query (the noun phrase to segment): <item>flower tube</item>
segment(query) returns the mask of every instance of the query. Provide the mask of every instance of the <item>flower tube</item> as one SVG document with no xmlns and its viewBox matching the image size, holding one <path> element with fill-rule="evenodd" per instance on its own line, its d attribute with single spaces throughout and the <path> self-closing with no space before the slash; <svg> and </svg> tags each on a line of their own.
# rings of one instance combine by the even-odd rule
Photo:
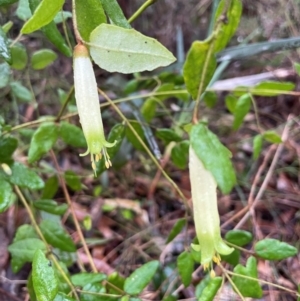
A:
<svg viewBox="0 0 300 301">
<path fill-rule="evenodd" d="M 191 187 L 193 206 L 194 214 L 194 218 L 196 233 L 200 246 L 191 244 L 196 251 L 201 251 L 201 262 L 206 270 L 208 267 L 212 260 L 218 264 L 220 262 L 220 258 L 219 254 L 226 255 L 230 254 L 234 249 L 229 247 L 222 240 L 220 232 L 220 221 L 217 204 L 217 184 L 211 172 L 205 169 L 203 164 L 196 154 L 191 145 L 189 151 L 189 168 Z"/>
<path fill-rule="evenodd" d="M 106 147 L 111 147 L 115 145 L 116 141 L 114 143 L 110 143 L 105 140 L 103 125 L 100 109 L 97 85 L 92 65 L 87 47 L 79 43 L 74 49 L 74 60 L 73 64 L 74 72 L 74 79 L 75 95 L 78 112 L 84 135 L 87 142 L 88 149 L 84 154 L 80 154 L 81 157 L 90 153 L 93 171 L 96 172 L 96 162 L 104 156 L 105 164 L 106 168 L 108 168 L 112 165 Z"/>
</svg>

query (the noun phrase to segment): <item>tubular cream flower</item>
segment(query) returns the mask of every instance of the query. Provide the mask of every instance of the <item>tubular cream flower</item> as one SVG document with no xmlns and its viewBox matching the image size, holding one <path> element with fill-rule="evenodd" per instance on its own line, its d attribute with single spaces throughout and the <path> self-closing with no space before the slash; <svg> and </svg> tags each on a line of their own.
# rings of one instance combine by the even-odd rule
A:
<svg viewBox="0 0 300 301">
<path fill-rule="evenodd" d="M 88 50 L 85 45 L 79 44 L 74 48 L 74 61 L 73 65 L 74 71 L 74 79 L 75 95 L 78 112 L 84 135 L 87 142 L 88 148 L 84 154 L 80 154 L 81 157 L 90 153 L 91 155 L 92 168 L 96 173 L 96 167 L 95 163 L 104 156 L 105 164 L 106 168 L 108 168 L 112 165 L 106 147 L 111 147 L 115 145 L 116 141 L 114 143 L 110 143 L 105 140 L 103 125 L 100 109 L 98 94 L 97 85 L 93 69 Z"/>
<path fill-rule="evenodd" d="M 192 244 L 193 249 L 201 252 L 201 262 L 206 270 L 212 261 L 212 260 L 218 264 L 220 263 L 220 258 L 219 254 L 224 255 L 230 254 L 234 249 L 229 247 L 222 240 L 220 232 L 220 222 L 217 204 L 217 194 L 216 190 L 217 186 L 216 182 L 211 172 L 205 169 L 203 164 L 196 154 L 191 145 L 189 151 L 189 168 L 194 215 L 194 218 L 196 233 L 199 243 L 199 245 Z"/>
</svg>

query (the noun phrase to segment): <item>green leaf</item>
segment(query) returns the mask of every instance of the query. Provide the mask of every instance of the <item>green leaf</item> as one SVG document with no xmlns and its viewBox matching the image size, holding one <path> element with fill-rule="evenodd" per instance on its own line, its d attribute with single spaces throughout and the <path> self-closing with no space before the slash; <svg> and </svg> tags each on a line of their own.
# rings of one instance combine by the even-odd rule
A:
<svg viewBox="0 0 300 301">
<path fill-rule="evenodd" d="M 294 247 L 284 242 L 280 242 L 279 240 L 273 239 L 265 239 L 256 243 L 256 244 L 254 248 L 257 255 L 264 259 L 269 260 L 281 260 L 290 257 L 295 256 L 297 253 L 297 248 Z"/>
<path fill-rule="evenodd" d="M 230 7 L 226 8 L 228 6 L 228 2 L 226 0 L 222 0 L 219 4 L 215 16 L 215 23 L 219 21 L 219 19 L 225 17 L 227 21 L 221 21 L 220 30 L 217 35 L 215 39 L 214 46 L 214 52 L 218 52 L 225 48 L 227 44 L 231 39 L 235 32 L 238 27 L 240 20 L 242 12 L 242 4 L 241 0 L 234 0 L 230 1 Z M 224 9 L 226 9 L 226 16 L 224 13 Z"/>
<path fill-rule="evenodd" d="M 49 261 L 41 250 L 37 250 L 34 255 L 32 267 L 32 277 L 33 285 L 36 296 L 39 301 L 53 301 L 58 291 L 58 281 L 53 268 L 51 264 L 49 266 Z"/>
<path fill-rule="evenodd" d="M 170 243 L 182 230 L 186 224 L 186 220 L 187 219 L 183 218 L 178 220 L 177 221 L 171 230 L 166 241 L 166 244 Z"/>
<path fill-rule="evenodd" d="M 162 140 L 167 144 L 173 141 L 176 142 L 181 142 L 182 140 L 182 139 L 174 130 L 167 128 L 159 128 L 161 129 L 157 129 L 156 134 L 155 132 L 156 137 Z"/>
<path fill-rule="evenodd" d="M 19 0 L 0 0 L 0 6 L 3 6 L 12 4 L 18 1 Z"/>
<path fill-rule="evenodd" d="M 82 129 L 74 125 L 67 122 L 61 122 L 60 127 L 59 134 L 65 143 L 73 147 L 82 148 L 86 148 L 87 146 L 85 138 Z"/>
<path fill-rule="evenodd" d="M 31 91 L 24 86 L 19 82 L 15 81 L 16 82 L 11 82 L 10 85 L 12 92 L 16 97 L 25 102 L 30 102 L 33 98 Z"/>
<path fill-rule="evenodd" d="M 143 290 L 149 283 L 153 278 L 159 266 L 159 262 L 157 261 L 150 261 L 134 271 L 125 281 L 124 286 L 124 291 L 129 294 L 131 295 L 135 295 L 141 293 Z"/>
<path fill-rule="evenodd" d="M 40 225 L 40 228 L 47 242 L 53 246 L 67 252 L 75 252 L 76 250 L 75 244 L 69 235 L 60 224 L 54 221 L 50 220 L 43 220 Z"/>
<path fill-rule="evenodd" d="M 3 63 L 1 64 L 0 65 L 0 89 L 6 87 L 8 85 L 10 77 L 11 70 L 8 64 L 7 63 Z"/>
<path fill-rule="evenodd" d="M 54 301 L 76 301 L 75 299 L 70 297 L 63 293 L 59 292 L 58 292 L 54 299 Z"/>
<path fill-rule="evenodd" d="M 107 152 L 112 161 L 112 159 L 113 159 L 119 150 L 122 143 L 123 139 L 125 135 L 125 128 L 123 124 L 116 124 L 111 130 L 108 136 L 107 141 L 113 143 L 114 141 L 118 141 L 117 142 L 113 147 L 107 149 Z M 97 174 L 101 174 L 106 169 L 104 160 L 100 160 L 99 164 L 97 164 Z"/>
<path fill-rule="evenodd" d="M 151 122 L 151 121 L 155 116 L 157 104 L 158 100 L 154 97 L 150 97 L 145 100 L 141 108 L 141 113 L 143 116 L 146 122 Z"/>
<path fill-rule="evenodd" d="M 62 23 L 67 20 L 67 19 L 72 18 L 72 13 L 68 11 L 62 11 L 58 12 L 53 20 L 56 24 Z"/>
<path fill-rule="evenodd" d="M 93 30 L 90 36 L 90 53 L 92 58 L 99 67 L 111 72 L 130 73 L 139 72 L 148 70 L 149 71 L 159 67 L 167 66 L 176 60 L 172 53 L 168 50 L 156 40 L 143 35 L 133 29 L 126 29 L 112 25 L 106 24 L 102 24 Z"/>
<path fill-rule="evenodd" d="M 248 94 L 243 94 L 238 100 L 235 107 L 234 112 L 234 116 L 233 129 L 236 130 L 239 128 L 243 121 L 245 116 L 246 116 L 249 111 L 250 110 L 252 101 L 251 100 L 251 95 L 247 93 Z"/>
<path fill-rule="evenodd" d="M 40 210 L 56 215 L 62 215 L 67 211 L 68 207 L 68 205 L 66 204 L 59 205 L 56 201 L 49 199 L 44 199 L 40 200 L 33 202 L 34 207 Z"/>
<path fill-rule="evenodd" d="M 186 60 L 183 67 L 183 74 L 185 83 L 188 91 L 191 95 L 194 100 L 200 97 L 205 90 L 211 79 L 215 71 L 216 67 L 216 61 L 215 57 L 213 53 L 213 45 L 211 41 L 195 41 L 188 52 Z"/>
<path fill-rule="evenodd" d="M 38 6 L 34 12 L 32 17 L 24 24 L 21 30 L 22 35 L 23 34 L 28 34 L 39 29 L 52 21 L 57 13 L 61 10 L 64 3 L 64 0 L 43 0 Z"/>
<path fill-rule="evenodd" d="M 200 296 L 198 300 L 199 301 L 213 301 L 216 294 L 221 286 L 222 282 L 222 278 L 220 277 L 216 277 L 212 278 L 209 278 L 205 284 L 206 284 L 202 289 L 201 287 Z"/>
<path fill-rule="evenodd" d="M 216 105 L 218 98 L 216 92 L 210 91 L 206 91 L 203 95 L 203 99 L 205 103 L 208 108 L 212 108 Z"/>
<path fill-rule="evenodd" d="M 74 286 L 79 287 L 83 287 L 87 285 L 88 284 L 92 284 L 101 282 L 106 279 L 107 279 L 107 276 L 105 274 L 101 273 L 91 273 L 83 272 L 81 273 L 75 274 L 71 276 L 71 280 Z"/>
<path fill-rule="evenodd" d="M 48 249 L 42 240 L 35 238 L 28 238 L 26 239 L 15 242 L 8 247 L 8 249 L 11 254 L 13 260 L 12 261 L 12 268 L 14 273 L 17 273 L 26 262 L 32 262 L 35 252 L 39 249 L 45 251 Z"/>
<path fill-rule="evenodd" d="M 11 52 L 9 46 L 8 40 L 6 34 L 1 26 L 0 27 L 0 57 L 4 58 L 6 62 L 11 63 Z"/>
<path fill-rule="evenodd" d="M 101 0 L 102 5 L 105 11 L 112 23 L 120 27 L 126 28 L 130 29 L 131 27 L 129 23 L 125 17 L 122 10 L 119 5 L 117 1 L 118 0 Z"/>
<path fill-rule="evenodd" d="M 6 181 L 2 179 L 0 181 L 0 211 L 1 213 L 7 210 L 12 204 L 12 203 L 13 197 L 12 199 L 13 192 L 10 184 Z"/>
<path fill-rule="evenodd" d="M 29 5 L 29 4 L 28 0 L 19 0 L 19 2 L 18 7 L 16 11 L 16 16 L 17 14 L 18 18 L 24 21 L 28 20 L 32 15 Z"/>
<path fill-rule="evenodd" d="M 271 143 L 278 144 L 282 143 L 281 137 L 274 131 L 270 130 L 271 131 L 267 131 L 262 134 L 263 138 L 267 141 Z"/>
<path fill-rule="evenodd" d="M 270 97 L 279 95 L 292 90 L 295 88 L 295 84 L 291 82 L 281 82 L 269 81 L 265 81 L 267 82 L 262 82 L 258 84 L 254 87 L 250 89 L 250 93 L 254 95 L 263 96 L 268 96 Z"/>
<path fill-rule="evenodd" d="M 99 301 L 104 300 L 113 301 L 117 300 L 115 298 L 112 300 L 107 297 L 104 298 L 106 299 L 102 299 L 97 293 L 106 293 L 105 287 L 102 285 L 98 283 L 89 284 L 91 283 L 89 283 L 82 288 L 82 291 L 87 292 L 93 293 L 95 294 L 83 293 L 81 295 L 80 301 Z"/>
<path fill-rule="evenodd" d="M 232 279 L 235 284 L 237 288 L 244 297 L 259 298 L 261 298 L 263 294 L 262 290 L 257 280 L 252 280 L 240 277 L 241 276 L 236 275 L 232 277 Z M 234 273 L 249 277 L 256 279 L 257 279 L 257 264 L 256 259 L 252 256 L 247 259 L 246 267 L 245 267 L 239 264 L 234 268 Z"/>
<path fill-rule="evenodd" d="M 41 198 L 44 199 L 52 199 L 55 195 L 58 189 L 58 179 L 56 175 L 55 175 L 51 177 L 46 181 L 44 188 Z"/>
<path fill-rule="evenodd" d="M 230 112 L 233 114 L 234 114 L 235 110 L 238 100 L 234 95 L 230 94 L 228 94 L 225 99 L 225 103 L 228 110 Z"/>
<path fill-rule="evenodd" d="M 171 159 L 174 164 L 179 168 L 181 169 L 185 169 L 187 165 L 188 161 L 189 147 L 190 142 L 186 140 L 178 143 L 172 148 L 171 155 Z"/>
<path fill-rule="evenodd" d="M 26 224 L 24 224 L 18 228 L 13 241 L 14 243 L 18 241 L 24 240 L 28 238 L 38 238 L 37 234 L 33 226 Z"/>
<path fill-rule="evenodd" d="M 6 163 L 10 160 L 12 155 L 16 149 L 18 145 L 18 140 L 12 137 L 2 137 L 4 136 L 0 137 L 0 162 Z"/>
<path fill-rule="evenodd" d="M 140 142 L 132 131 L 129 127 L 126 127 L 125 132 L 126 137 L 130 143 L 134 146 L 135 149 L 144 151 L 144 148 Z M 140 124 L 136 121 L 129 121 L 131 125 L 140 138 L 145 142 L 145 136 L 142 128 Z"/>
<path fill-rule="evenodd" d="M 80 191 L 81 189 L 81 183 L 80 179 L 76 173 L 70 170 L 66 171 L 65 172 L 64 177 L 67 185 L 74 191 Z"/>
<path fill-rule="evenodd" d="M 75 0 L 75 1 L 77 28 L 83 40 L 88 41 L 91 33 L 97 26 L 103 23 L 107 22 L 105 14 L 101 4 L 101 0 Z"/>
<path fill-rule="evenodd" d="M 234 249 L 232 253 L 228 255 L 221 255 L 221 260 L 226 262 L 232 265 L 232 266 L 236 266 L 239 263 L 240 257 L 241 252 L 239 250 L 235 249 Z"/>
<path fill-rule="evenodd" d="M 236 178 L 235 173 L 230 160 L 231 154 L 229 150 L 220 142 L 217 136 L 210 131 L 205 125 L 201 124 L 193 125 L 190 135 L 190 142 L 194 150 L 198 157 L 202 162 L 207 170 L 211 171 L 219 187 L 224 194 L 229 193 L 235 184 L 236 182 Z"/>
<path fill-rule="evenodd" d="M 185 287 L 188 287 L 190 284 L 192 279 L 192 275 L 194 268 L 194 261 L 192 256 L 190 252 L 184 251 L 178 256 L 177 261 L 177 266 L 179 274 L 183 283 Z"/>
<path fill-rule="evenodd" d="M 46 153 L 52 148 L 58 137 L 58 129 L 57 127 L 54 123 L 50 122 L 48 123 L 44 123 L 37 129 L 32 138 L 28 153 L 28 163 L 32 163 L 38 160 Z"/>
<path fill-rule="evenodd" d="M 57 54 L 53 51 L 49 49 L 40 49 L 42 50 L 35 51 L 32 56 L 31 59 L 31 67 L 35 70 L 40 70 L 45 68 L 55 61 L 57 58 Z"/>
<path fill-rule="evenodd" d="M 24 165 L 20 163 L 16 162 L 11 166 L 12 174 L 9 178 L 9 180 L 11 183 L 21 187 L 25 187 L 34 190 L 38 190 L 43 188 L 44 187 L 44 183 L 42 179 L 31 169 L 28 168 Z"/>
<path fill-rule="evenodd" d="M 261 135 L 256 135 L 253 140 L 253 158 L 254 160 L 258 159 L 259 156 L 261 152 L 263 140 L 263 136 Z"/>
<path fill-rule="evenodd" d="M 253 237 L 253 236 L 250 232 L 242 230 L 231 230 L 226 233 L 225 238 L 227 241 L 237 246 L 239 246 L 241 247 L 248 244 L 252 241 Z"/>
<path fill-rule="evenodd" d="M 22 70 L 26 67 L 28 60 L 27 52 L 24 46 L 20 44 L 15 44 L 11 49 L 12 64 L 11 65 L 12 68 L 18 70 Z"/>
</svg>

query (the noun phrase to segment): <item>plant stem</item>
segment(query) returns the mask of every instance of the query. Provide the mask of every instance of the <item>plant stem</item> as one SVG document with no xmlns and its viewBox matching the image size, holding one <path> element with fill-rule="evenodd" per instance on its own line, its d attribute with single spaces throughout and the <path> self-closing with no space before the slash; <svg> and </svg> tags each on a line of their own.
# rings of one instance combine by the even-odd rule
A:
<svg viewBox="0 0 300 301">
<path fill-rule="evenodd" d="M 156 2 L 158 0 L 147 0 L 133 15 L 129 18 L 128 22 L 131 23 L 140 16 L 143 12 L 144 11 L 150 6 Z"/>
<path fill-rule="evenodd" d="M 74 210 L 71 199 L 69 194 L 64 180 L 62 176 L 62 172 L 58 163 L 55 155 L 53 151 L 51 149 L 50 153 L 53 160 L 58 173 L 59 180 L 65 197 L 71 212 L 76 230 L 78 234 L 82 244 L 84 250 L 89 260 L 90 265 L 93 272 L 96 273 L 98 272 L 92 257 L 85 240 Z"/>
<path fill-rule="evenodd" d="M 67 96 L 55 120 L 57 122 L 59 122 L 65 109 L 67 105 L 71 99 L 72 95 L 73 97 L 74 89 L 74 84 L 69 91 Z"/>
</svg>

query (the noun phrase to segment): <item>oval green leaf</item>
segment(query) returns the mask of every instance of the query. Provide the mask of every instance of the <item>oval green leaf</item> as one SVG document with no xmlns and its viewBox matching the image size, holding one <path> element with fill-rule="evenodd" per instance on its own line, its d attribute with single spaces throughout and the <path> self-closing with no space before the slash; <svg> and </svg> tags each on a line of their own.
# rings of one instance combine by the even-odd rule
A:
<svg viewBox="0 0 300 301">
<path fill-rule="evenodd" d="M 242 230 L 231 230 L 226 233 L 225 238 L 227 241 L 235 245 L 239 246 L 243 246 L 251 242 L 253 238 L 253 236 L 250 232 Z"/>
<path fill-rule="evenodd" d="M 290 257 L 294 256 L 298 253 L 297 248 L 296 248 L 284 242 L 280 242 L 279 240 L 273 239 L 265 239 L 256 243 L 255 247 L 254 248 L 257 255 L 264 259 L 269 260 L 281 260 Z"/>
<path fill-rule="evenodd" d="M 53 268 L 49 261 L 41 250 L 37 250 L 34 255 L 32 269 L 32 276 L 33 286 L 36 296 L 39 301 L 52 301 L 55 297 L 58 291 L 58 281 Z"/>
<path fill-rule="evenodd" d="M 11 63 L 11 52 L 9 46 L 8 40 L 5 32 L 1 26 L 0 27 L 0 57 L 4 58 L 8 63 Z"/>
<path fill-rule="evenodd" d="M 79 148 L 79 147 L 84 148 L 88 147 L 87 146 L 86 142 L 82 129 L 74 125 L 67 122 L 61 122 L 59 134 L 65 143 L 71 146 Z"/>
<path fill-rule="evenodd" d="M 8 64 L 7 63 L 3 63 L 1 64 L 0 65 L 0 89 L 6 87 L 8 85 L 10 77 L 11 70 Z"/>
<path fill-rule="evenodd" d="M 79 287 L 83 287 L 88 284 L 98 283 L 108 278 L 107 277 L 105 274 L 101 273 L 92 273 L 82 272 L 84 273 L 79 273 L 71 276 L 71 280 L 74 285 Z"/>
<path fill-rule="evenodd" d="M 42 199 L 44 200 L 40 200 L 33 202 L 34 207 L 40 210 L 56 215 L 63 215 L 67 210 L 68 209 L 68 205 L 66 204 L 59 205 L 56 201 L 49 199 Z"/>
<path fill-rule="evenodd" d="M 29 149 L 28 154 L 28 163 L 32 163 L 38 160 L 46 153 L 50 150 L 56 141 L 58 137 L 58 130 L 57 126 L 53 123 L 44 123 L 37 129 L 32 138 Z"/>
<path fill-rule="evenodd" d="M 17 44 L 12 47 L 11 48 L 11 58 L 12 56 L 11 63 L 12 61 L 11 66 L 12 68 L 18 70 L 22 70 L 26 67 L 28 60 L 27 52 L 26 51 L 25 47 L 20 44 Z"/>
<path fill-rule="evenodd" d="M 129 294 L 134 295 L 141 293 L 143 290 L 150 282 L 154 276 L 159 266 L 159 261 L 150 261 L 134 271 L 125 281 L 124 286 L 124 291 Z"/>
<path fill-rule="evenodd" d="M 177 261 L 177 266 L 182 282 L 186 288 L 187 287 L 190 285 L 192 279 L 192 275 L 194 268 L 194 261 L 192 256 L 190 252 L 184 251 L 178 256 Z"/>
<path fill-rule="evenodd" d="M 53 51 L 49 49 L 42 49 L 33 53 L 32 57 L 31 58 L 31 67 L 35 70 L 40 70 L 45 68 L 52 63 L 57 59 L 57 54 Z"/>
<path fill-rule="evenodd" d="M 33 99 L 31 91 L 24 86 L 19 82 L 18 82 L 14 81 L 16 82 L 11 82 L 10 85 L 12 92 L 17 98 L 25 102 L 29 102 Z"/>
<path fill-rule="evenodd" d="M 44 26 L 51 22 L 59 11 L 61 10 L 65 0 L 43 0 L 38 6 L 34 12 L 32 17 L 25 23 L 21 30 L 21 33 L 26 34 L 28 34 L 39 29 Z"/>
<path fill-rule="evenodd" d="M 67 252 L 75 252 L 76 248 L 74 243 L 70 236 L 59 223 L 56 222 L 51 220 L 43 220 L 40 225 L 40 228 L 47 242 L 53 246 Z"/>
<path fill-rule="evenodd" d="M 12 194 L 13 192 L 10 184 L 6 181 L 2 179 L 0 181 L 0 212 L 3 212 L 7 210 L 10 205 L 12 205 Z"/>
<path fill-rule="evenodd" d="M 156 68 L 170 65 L 172 63 L 176 60 L 172 53 L 156 40 L 145 36 L 133 29 L 126 29 L 112 25 L 106 24 L 102 24 L 93 30 L 90 36 L 90 53 L 94 61 L 102 68 L 110 72 L 130 73 L 146 71 L 146 70 L 150 71 Z"/>
<path fill-rule="evenodd" d="M 168 237 L 166 241 L 166 244 L 170 243 L 181 231 L 186 224 L 186 219 L 184 218 L 180 219 L 175 223 L 175 224 L 171 230 Z"/>
<path fill-rule="evenodd" d="M 202 288 L 201 291 L 198 301 L 213 301 L 216 294 L 221 286 L 222 282 L 222 278 L 220 277 L 216 277 L 214 278 L 210 278 L 206 283 L 205 287 Z"/>
</svg>

